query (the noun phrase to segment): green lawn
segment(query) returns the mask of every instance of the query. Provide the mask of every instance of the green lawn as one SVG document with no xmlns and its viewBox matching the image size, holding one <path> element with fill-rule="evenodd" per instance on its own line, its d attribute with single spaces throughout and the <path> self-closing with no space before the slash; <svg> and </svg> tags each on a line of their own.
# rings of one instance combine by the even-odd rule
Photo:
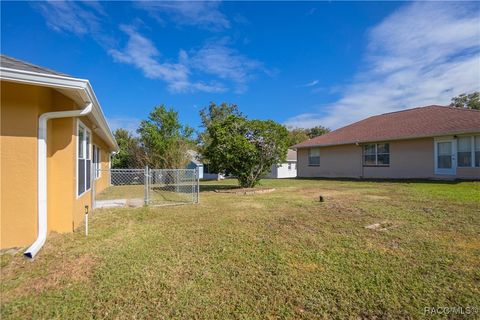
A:
<svg viewBox="0 0 480 320">
<path fill-rule="evenodd" d="M 217 188 L 224 188 L 236 181 L 202 183 L 201 204 L 173 207 L 97 210 L 90 219 L 90 235 L 85 237 L 81 228 L 73 234 L 51 235 L 35 262 L 26 260 L 20 255 L 2 254 L 1 319 L 36 318 L 196 319 L 335 318 L 339 319 L 386 318 L 422 318 L 426 307 L 467 307 L 480 309 L 480 184 L 472 182 L 446 183 L 359 182 L 327 180 L 265 180 L 261 185 L 276 188 L 276 192 L 246 196 L 211 192 Z M 479 312 L 475 315 L 450 315 L 454 318 L 480 318 Z M 364 227 L 381 222 L 381 228 L 375 231 Z M 327 199 L 322 204 L 316 200 L 321 194 Z"/>
</svg>

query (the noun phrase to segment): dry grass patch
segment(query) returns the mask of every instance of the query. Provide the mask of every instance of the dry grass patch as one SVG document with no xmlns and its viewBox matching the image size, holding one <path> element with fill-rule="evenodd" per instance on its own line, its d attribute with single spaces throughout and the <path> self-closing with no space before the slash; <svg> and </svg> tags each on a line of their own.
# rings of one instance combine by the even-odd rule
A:
<svg viewBox="0 0 480 320">
<path fill-rule="evenodd" d="M 88 282 L 94 268 L 97 263 L 97 259 L 88 253 L 79 257 L 73 258 L 60 258 L 56 263 L 50 264 L 39 262 L 39 264 L 43 264 L 44 270 L 41 274 L 32 277 L 25 281 L 10 291 L 8 295 L 1 297 L 7 302 L 12 299 L 21 296 L 41 294 L 46 291 L 53 290 L 58 290 L 65 287 L 81 283 Z M 16 277 L 19 273 L 26 272 L 29 268 L 29 264 L 38 263 L 35 261 L 28 261 L 18 255 L 9 265 L 2 270 L 2 278 L 9 278 Z"/>
</svg>

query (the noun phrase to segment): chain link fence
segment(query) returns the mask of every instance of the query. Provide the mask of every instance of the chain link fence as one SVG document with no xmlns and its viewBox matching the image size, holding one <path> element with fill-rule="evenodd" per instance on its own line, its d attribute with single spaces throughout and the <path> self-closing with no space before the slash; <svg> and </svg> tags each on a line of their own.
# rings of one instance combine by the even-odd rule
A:
<svg viewBox="0 0 480 320">
<path fill-rule="evenodd" d="M 94 194 L 94 208 L 106 207 L 127 206 L 137 207 L 143 205 L 160 206 L 199 203 L 199 186 L 198 171 L 195 169 L 151 169 L 147 167 L 144 169 L 117 169 L 99 170 L 93 177 L 104 177 L 99 179 L 93 184 L 96 189 L 92 194 Z"/>
</svg>

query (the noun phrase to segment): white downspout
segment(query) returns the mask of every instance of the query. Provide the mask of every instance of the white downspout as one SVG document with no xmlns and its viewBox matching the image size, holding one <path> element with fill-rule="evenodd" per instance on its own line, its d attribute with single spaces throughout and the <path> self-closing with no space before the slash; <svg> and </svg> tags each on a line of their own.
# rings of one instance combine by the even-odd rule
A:
<svg viewBox="0 0 480 320">
<path fill-rule="evenodd" d="M 51 112 L 44 113 L 39 117 L 38 130 L 38 202 L 37 206 L 38 218 L 38 233 L 37 238 L 33 244 L 23 253 L 26 257 L 33 258 L 43 246 L 46 240 L 47 232 L 47 123 L 49 119 L 74 117 L 78 117 L 86 115 L 92 111 L 93 107 L 93 103 L 88 103 L 84 108 L 80 110 Z"/>
</svg>

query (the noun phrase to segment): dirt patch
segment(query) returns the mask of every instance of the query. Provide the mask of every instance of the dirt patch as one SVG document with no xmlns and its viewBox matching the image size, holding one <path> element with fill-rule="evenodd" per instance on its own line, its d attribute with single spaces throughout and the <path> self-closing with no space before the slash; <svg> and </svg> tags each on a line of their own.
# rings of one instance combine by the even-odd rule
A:
<svg viewBox="0 0 480 320">
<path fill-rule="evenodd" d="M 258 194 L 269 193 L 275 191 L 275 189 L 273 188 L 239 188 L 237 189 L 219 189 L 215 190 L 215 192 L 220 193 L 224 193 L 242 195 L 247 195 Z"/>
<path fill-rule="evenodd" d="M 388 200 L 391 198 L 387 196 L 371 195 L 366 195 L 364 196 L 368 199 L 375 200 Z"/>
<path fill-rule="evenodd" d="M 391 222 L 387 221 L 381 221 L 383 222 L 375 223 L 364 227 L 367 229 L 378 231 L 386 231 L 390 229 L 395 228 L 397 225 Z"/>
<path fill-rule="evenodd" d="M 18 253 L 22 250 L 22 248 L 14 247 L 16 248 L 12 248 L 4 249 L 0 250 L 0 255 L 8 254 L 10 255 L 14 255 Z"/>
<path fill-rule="evenodd" d="M 327 189 L 306 188 L 301 188 L 303 189 L 298 189 L 296 192 L 308 198 L 314 197 L 318 199 L 319 196 L 321 195 L 328 198 L 333 198 L 341 196 L 343 196 L 346 194 L 345 192 Z"/>
</svg>

